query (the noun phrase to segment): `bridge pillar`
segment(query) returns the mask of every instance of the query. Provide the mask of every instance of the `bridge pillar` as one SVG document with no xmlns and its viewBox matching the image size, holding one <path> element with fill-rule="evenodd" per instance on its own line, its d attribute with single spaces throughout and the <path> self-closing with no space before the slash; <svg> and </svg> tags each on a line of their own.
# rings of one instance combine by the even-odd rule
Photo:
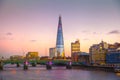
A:
<svg viewBox="0 0 120 80">
<path fill-rule="evenodd" d="M 36 67 L 36 63 L 34 61 L 32 64 L 32 67 Z"/>
<path fill-rule="evenodd" d="M 0 70 L 3 70 L 3 63 L 4 62 L 0 61 Z"/>
<path fill-rule="evenodd" d="M 16 66 L 19 67 L 20 67 L 20 65 L 17 61 Z"/>
<path fill-rule="evenodd" d="M 50 61 L 48 61 L 46 65 L 46 69 L 50 70 L 51 68 L 52 70 L 52 62 Z"/>
<path fill-rule="evenodd" d="M 26 61 L 25 60 L 23 68 L 24 70 L 28 70 L 28 62 Z"/>
<path fill-rule="evenodd" d="M 72 69 L 72 62 L 70 60 L 66 65 L 66 69 Z"/>
</svg>

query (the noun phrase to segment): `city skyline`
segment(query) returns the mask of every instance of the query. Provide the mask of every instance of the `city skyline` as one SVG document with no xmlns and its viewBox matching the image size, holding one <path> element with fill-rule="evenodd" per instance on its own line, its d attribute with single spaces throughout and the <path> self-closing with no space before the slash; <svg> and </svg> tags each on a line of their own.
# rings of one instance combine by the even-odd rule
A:
<svg viewBox="0 0 120 80">
<path fill-rule="evenodd" d="M 40 56 L 49 55 L 49 48 L 51 47 L 55 47 L 56 43 L 57 30 L 58 22 L 58 17 L 61 13 L 62 19 L 63 30 L 64 36 L 64 44 L 66 57 L 71 55 L 71 42 L 75 41 L 77 39 L 81 40 L 80 41 L 80 50 L 85 52 L 89 52 L 89 48 L 94 44 L 101 42 L 101 40 L 110 43 L 120 42 L 120 1 L 118 0 L 90 0 L 92 1 L 86 0 L 75 0 L 77 1 L 69 0 L 65 0 L 67 1 L 61 0 L 51 0 L 53 1 L 45 0 L 33 0 L 35 1 L 29 0 L 22 0 L 18 1 L 14 0 L 8 1 L 10 0 L 1 0 L 0 3 L 0 32 L 0 54 L 1 56 L 20 55 L 25 55 L 27 52 L 32 51 L 38 51 Z"/>
</svg>

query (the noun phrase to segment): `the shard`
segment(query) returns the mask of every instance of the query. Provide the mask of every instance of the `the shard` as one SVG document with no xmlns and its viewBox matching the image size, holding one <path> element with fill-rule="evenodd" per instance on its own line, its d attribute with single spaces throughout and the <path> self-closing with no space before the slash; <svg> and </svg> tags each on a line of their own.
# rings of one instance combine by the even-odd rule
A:
<svg viewBox="0 0 120 80">
<path fill-rule="evenodd" d="M 62 23 L 61 16 L 59 16 L 58 28 L 57 33 L 56 47 L 56 56 L 59 57 L 65 57 L 64 48 L 64 41 L 63 36 Z"/>
</svg>

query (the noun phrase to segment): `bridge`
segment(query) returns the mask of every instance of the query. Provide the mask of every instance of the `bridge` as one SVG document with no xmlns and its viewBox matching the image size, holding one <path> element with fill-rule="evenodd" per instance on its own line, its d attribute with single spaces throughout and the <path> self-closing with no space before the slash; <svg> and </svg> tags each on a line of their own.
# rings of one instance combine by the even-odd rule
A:
<svg viewBox="0 0 120 80">
<path fill-rule="evenodd" d="M 0 61 L 0 70 L 3 70 L 5 68 L 3 67 L 8 68 L 10 67 L 6 67 L 4 66 L 8 64 L 15 65 L 17 66 L 16 67 L 20 67 L 22 65 L 24 70 L 27 70 L 30 66 L 35 67 L 37 67 L 35 66 L 39 64 L 40 65 L 46 65 L 46 69 L 52 69 L 52 67 L 61 66 L 65 66 L 67 70 L 68 69 L 71 69 L 73 65 L 84 65 L 82 63 L 78 62 L 72 62 L 69 60 L 59 59 L 55 59 L 57 60 L 28 60 L 30 61 L 26 60 L 27 61 L 23 60 L 13 60 L 15 61 L 11 60 L 8 60 Z M 14 65 L 13 69 L 15 67 L 15 66 Z"/>
<path fill-rule="evenodd" d="M 26 61 L 28 60 L 24 61 L 26 60 L 18 60 L 14 61 L 8 60 L 0 61 L 0 71 L 3 70 L 5 69 L 3 68 L 15 68 L 22 67 L 24 71 L 25 70 L 28 70 L 30 66 L 31 67 L 40 67 L 40 64 L 42 66 L 43 64 L 45 68 L 46 67 L 47 70 L 52 69 L 52 67 L 55 67 L 62 66 L 66 67 L 66 69 L 78 68 L 82 69 L 95 70 L 111 71 L 113 72 L 114 71 L 114 67 L 106 66 L 97 66 L 87 65 L 83 63 L 79 62 L 72 62 L 69 60 L 60 59 L 62 60 L 58 59 L 55 59 L 57 60 L 32 60 Z M 12 67 L 6 67 L 6 65 L 9 65 L 7 64 L 15 65 Z"/>
</svg>

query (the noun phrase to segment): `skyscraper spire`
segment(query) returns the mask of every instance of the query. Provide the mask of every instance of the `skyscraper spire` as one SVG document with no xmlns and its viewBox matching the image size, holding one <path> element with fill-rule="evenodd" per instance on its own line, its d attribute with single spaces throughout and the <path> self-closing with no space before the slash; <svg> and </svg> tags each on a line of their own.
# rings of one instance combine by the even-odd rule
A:
<svg viewBox="0 0 120 80">
<path fill-rule="evenodd" d="M 59 20 L 58 27 L 59 25 L 62 26 L 61 15 L 59 15 Z"/>
<path fill-rule="evenodd" d="M 64 42 L 63 37 L 62 24 L 61 16 L 59 16 L 58 28 L 57 33 L 56 47 L 56 56 L 59 57 L 65 57 L 64 50 Z"/>
</svg>

